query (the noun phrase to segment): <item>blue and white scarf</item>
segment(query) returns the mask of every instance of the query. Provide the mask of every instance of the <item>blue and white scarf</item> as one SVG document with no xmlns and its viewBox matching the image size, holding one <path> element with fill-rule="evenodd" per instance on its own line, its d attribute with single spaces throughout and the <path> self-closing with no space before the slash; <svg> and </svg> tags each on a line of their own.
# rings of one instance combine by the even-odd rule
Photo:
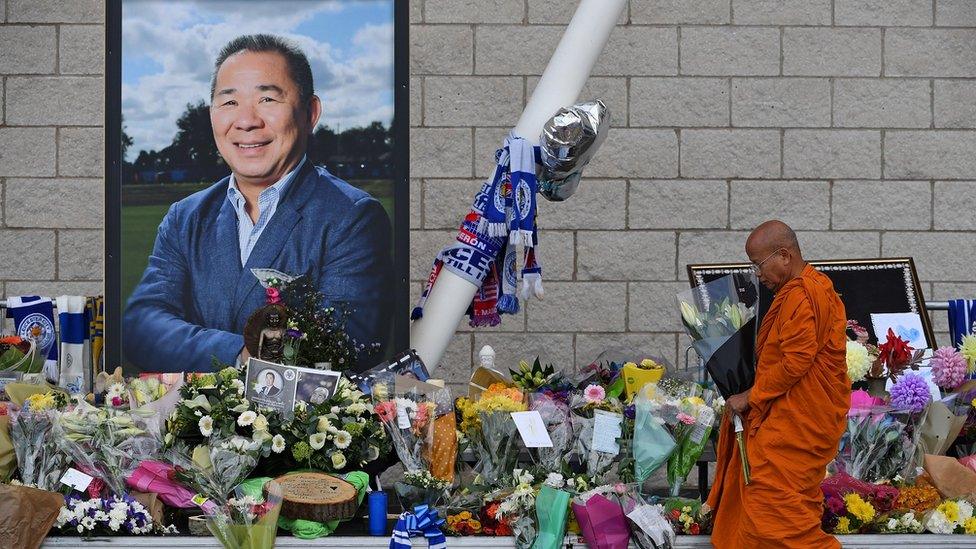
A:
<svg viewBox="0 0 976 549">
<path fill-rule="evenodd" d="M 447 549 L 446 537 L 440 529 L 446 520 L 438 517 L 438 512 L 427 505 L 417 505 L 412 512 L 406 511 L 400 515 L 394 527 L 389 547 L 391 549 L 412 549 L 410 538 L 416 536 L 422 536 L 426 538 L 429 549 Z"/>
<path fill-rule="evenodd" d="M 976 333 L 976 300 L 957 299 L 949 301 L 948 314 L 948 320 L 951 344 L 954 347 L 958 347 L 961 343 L 963 336 Z"/>
<path fill-rule="evenodd" d="M 14 296 L 7 299 L 7 318 L 13 318 L 15 329 L 15 334 L 24 339 L 34 339 L 39 353 L 46 353 L 46 359 L 44 365 L 45 378 L 55 384 L 59 382 L 57 337 L 54 320 L 54 306 L 50 299 L 37 296 Z"/>
</svg>

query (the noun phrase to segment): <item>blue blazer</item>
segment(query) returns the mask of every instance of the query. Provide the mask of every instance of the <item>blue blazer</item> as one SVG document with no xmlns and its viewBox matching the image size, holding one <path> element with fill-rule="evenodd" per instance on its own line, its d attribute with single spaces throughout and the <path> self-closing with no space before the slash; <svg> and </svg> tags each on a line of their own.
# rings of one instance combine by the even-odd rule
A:
<svg viewBox="0 0 976 549">
<path fill-rule="evenodd" d="M 361 343 L 380 343 L 381 349 L 370 357 L 361 357 L 361 364 L 384 352 L 390 332 L 392 294 L 391 223 L 379 201 L 307 161 L 280 199 L 276 211 L 253 248 L 245 266 L 241 266 L 236 212 L 227 198 L 229 177 L 172 205 L 160 225 L 149 263 L 123 314 L 122 343 L 126 359 L 145 372 L 211 371 L 212 356 L 229 365 L 234 363 L 243 346 L 243 329 L 248 317 L 266 302 L 264 290 L 250 268 L 272 268 L 291 275 L 307 275 L 316 281 L 329 306 L 340 305 L 351 311 L 346 323 L 348 334 Z"/>
</svg>

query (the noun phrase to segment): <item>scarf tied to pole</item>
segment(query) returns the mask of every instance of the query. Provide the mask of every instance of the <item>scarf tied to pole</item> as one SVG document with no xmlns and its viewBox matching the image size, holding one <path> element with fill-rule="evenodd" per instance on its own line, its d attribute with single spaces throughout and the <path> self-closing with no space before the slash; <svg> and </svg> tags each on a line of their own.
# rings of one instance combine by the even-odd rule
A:
<svg viewBox="0 0 976 549">
<path fill-rule="evenodd" d="M 521 295 L 524 300 L 532 296 L 543 298 L 542 269 L 537 257 L 538 234 L 536 223 L 538 182 L 536 178 L 536 166 L 540 161 L 540 150 L 525 139 L 511 134 L 496 153 L 496 167 L 475 197 L 471 209 L 462 222 L 455 242 L 438 253 L 420 300 L 411 315 L 412 321 L 422 317 L 424 305 L 441 270 L 445 268 L 475 285 L 478 290 L 468 310 L 469 324 L 473 327 L 498 325 L 502 314 L 516 314 L 520 311 L 517 270 L 518 246 L 523 246 L 522 281 Z"/>
</svg>

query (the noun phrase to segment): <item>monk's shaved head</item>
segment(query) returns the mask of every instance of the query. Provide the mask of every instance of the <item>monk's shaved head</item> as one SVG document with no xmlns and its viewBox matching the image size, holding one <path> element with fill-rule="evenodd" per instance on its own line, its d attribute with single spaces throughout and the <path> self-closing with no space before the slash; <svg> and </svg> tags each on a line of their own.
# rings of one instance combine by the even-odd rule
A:
<svg viewBox="0 0 976 549">
<path fill-rule="evenodd" d="M 745 249 L 760 282 L 775 292 L 790 280 L 799 276 L 806 264 L 802 257 L 795 232 L 786 224 L 778 220 L 771 220 L 763 223 L 754 229 L 747 239 Z"/>
<path fill-rule="evenodd" d="M 777 220 L 771 220 L 763 223 L 754 229 L 748 238 L 746 244 L 747 254 L 750 250 L 754 250 L 759 253 L 771 253 L 780 248 L 784 248 L 799 255 L 800 250 L 797 238 L 795 232 L 784 222 Z"/>
</svg>

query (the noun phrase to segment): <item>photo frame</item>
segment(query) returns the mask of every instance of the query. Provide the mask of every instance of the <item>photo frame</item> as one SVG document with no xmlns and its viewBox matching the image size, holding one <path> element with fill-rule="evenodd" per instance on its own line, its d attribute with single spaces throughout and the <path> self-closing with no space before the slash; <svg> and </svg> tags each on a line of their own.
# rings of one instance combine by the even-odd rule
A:
<svg viewBox="0 0 976 549">
<path fill-rule="evenodd" d="M 315 77 L 315 91 L 326 105 L 315 133 L 327 126 L 326 134 L 322 154 L 311 160 L 354 186 L 375 195 L 376 185 L 364 187 L 357 182 L 365 176 L 389 181 L 389 202 L 381 200 L 392 227 L 390 253 L 393 269 L 388 319 L 392 319 L 384 353 L 375 361 L 392 358 L 394 352 L 409 347 L 409 160 L 408 129 L 409 111 L 408 4 L 392 0 L 358 0 L 354 1 L 294 0 L 274 3 L 247 1 L 234 4 L 215 0 L 188 0 L 164 3 L 167 11 L 192 14 L 194 5 L 206 7 L 206 15 L 188 23 L 212 29 L 193 38 L 213 35 L 215 41 L 227 43 L 221 27 L 241 28 L 243 32 L 277 33 L 306 47 Z M 123 319 L 126 302 L 143 266 L 132 266 L 137 259 L 144 262 L 159 219 L 169 205 L 159 204 L 155 216 L 136 228 L 126 210 L 136 192 L 130 183 L 159 184 L 176 200 L 173 187 L 187 178 L 200 183 L 214 183 L 229 172 L 225 169 L 167 164 L 158 160 L 166 149 L 174 148 L 164 143 L 139 145 L 137 135 L 153 135 L 148 127 L 136 132 L 136 117 L 124 116 L 133 103 L 132 89 L 139 89 L 132 77 L 168 70 L 167 62 L 144 58 L 142 51 L 130 57 L 135 35 L 141 43 L 163 35 L 161 21 L 138 25 L 128 19 L 132 5 L 152 3 L 156 0 L 106 0 L 105 181 L 105 357 L 108 364 L 124 364 L 128 375 L 149 371 L 126 362 L 123 349 L 127 329 Z M 372 139 L 369 118 L 340 118 L 328 105 L 348 104 L 365 95 L 361 89 L 344 91 L 329 81 L 323 92 L 320 76 L 328 71 L 316 65 L 316 58 L 325 55 L 323 51 L 341 51 L 384 43 L 392 34 L 391 47 L 384 65 L 392 72 L 384 101 L 369 112 L 388 114 L 379 121 L 386 137 Z M 379 154 L 361 156 L 378 158 L 376 165 L 360 162 L 354 147 L 342 148 L 344 143 L 364 143 L 387 142 L 387 148 Z M 277 10 L 271 15 L 292 26 L 276 29 L 266 18 L 248 27 L 246 16 L 252 9 Z M 216 45 L 202 41 L 195 56 L 212 65 Z M 301 9 L 319 4 L 328 8 L 328 16 L 301 18 Z M 200 66 L 194 69 L 196 90 L 211 77 Z M 155 50 L 172 50 L 183 43 L 172 35 Z M 210 95 L 186 100 L 204 100 L 182 114 L 200 114 Z M 142 173 L 137 173 L 132 147 L 144 152 Z M 370 63 L 354 64 L 351 60 L 346 72 L 365 72 Z M 366 9 L 389 14 L 378 20 L 360 12 Z M 343 21 L 345 5 L 360 10 Z M 319 28 L 325 20 L 330 26 L 326 31 Z M 144 196 L 136 201 L 158 200 Z M 159 115 L 173 117 L 173 111 Z M 140 248 L 141 258 L 132 250 Z"/>
<path fill-rule="evenodd" d="M 848 319 L 855 320 L 868 331 L 870 343 L 878 343 L 871 317 L 871 313 L 917 313 L 920 317 L 925 339 L 929 348 L 935 349 L 937 345 L 930 319 L 925 308 L 925 302 L 914 261 L 910 256 L 900 258 L 819 260 L 808 262 L 815 268 L 829 277 L 845 305 Z M 750 268 L 750 263 L 725 263 L 721 264 L 688 264 L 687 269 L 690 285 L 694 287 L 729 274 L 746 274 Z M 774 295 L 767 288 L 760 286 L 759 316 L 760 322 L 772 301 Z"/>
</svg>

